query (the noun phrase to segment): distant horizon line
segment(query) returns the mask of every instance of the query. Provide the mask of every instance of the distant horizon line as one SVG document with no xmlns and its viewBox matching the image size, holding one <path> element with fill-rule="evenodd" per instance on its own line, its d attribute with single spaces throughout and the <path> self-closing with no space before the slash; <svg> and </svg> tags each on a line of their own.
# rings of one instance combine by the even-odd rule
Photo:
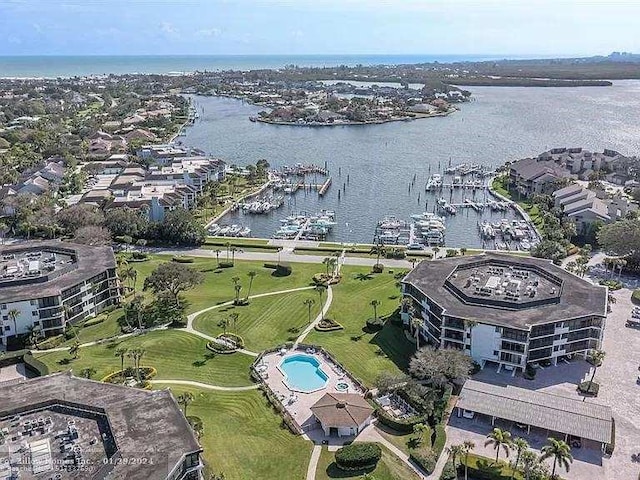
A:
<svg viewBox="0 0 640 480">
<path fill-rule="evenodd" d="M 304 54 L 298 53 L 294 54 L 280 53 L 232 54 L 222 54 L 218 53 L 204 54 L 192 54 L 188 53 L 182 54 L 177 53 L 163 54 L 106 54 L 102 53 L 86 54 L 0 54 L 0 58 L 45 57 L 214 57 L 324 57 L 334 56 L 351 57 L 375 56 L 382 57 L 404 56 L 461 57 L 478 57 L 482 56 L 501 57 L 506 59 L 515 57 L 542 58 L 583 58 L 597 56 L 604 56 L 609 55 L 614 52 L 610 52 L 607 54 L 577 54 L 555 53 L 551 54 L 539 53 L 513 53 L 509 54 L 501 53 L 312 53 Z"/>
</svg>

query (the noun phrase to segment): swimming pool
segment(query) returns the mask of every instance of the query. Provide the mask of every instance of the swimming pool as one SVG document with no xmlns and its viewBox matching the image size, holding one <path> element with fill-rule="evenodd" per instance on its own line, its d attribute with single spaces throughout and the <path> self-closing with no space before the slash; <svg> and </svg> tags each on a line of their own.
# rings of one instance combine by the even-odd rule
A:
<svg viewBox="0 0 640 480">
<path fill-rule="evenodd" d="M 328 378 L 326 374 L 321 370 L 319 360 L 312 356 L 301 354 L 297 354 L 288 357 L 283 360 L 279 367 L 285 377 L 286 384 L 292 390 L 303 392 L 310 392 L 318 390 L 326 386 Z"/>
</svg>

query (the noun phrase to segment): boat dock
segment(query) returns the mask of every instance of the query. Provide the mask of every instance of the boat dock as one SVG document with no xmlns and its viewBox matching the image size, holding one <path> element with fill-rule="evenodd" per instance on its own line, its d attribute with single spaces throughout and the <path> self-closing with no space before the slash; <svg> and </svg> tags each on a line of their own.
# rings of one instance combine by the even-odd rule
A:
<svg viewBox="0 0 640 480">
<path fill-rule="evenodd" d="M 321 185 L 318 191 L 319 196 L 323 196 L 326 192 L 330 186 L 332 182 L 332 177 L 328 177 L 325 182 Z"/>
</svg>

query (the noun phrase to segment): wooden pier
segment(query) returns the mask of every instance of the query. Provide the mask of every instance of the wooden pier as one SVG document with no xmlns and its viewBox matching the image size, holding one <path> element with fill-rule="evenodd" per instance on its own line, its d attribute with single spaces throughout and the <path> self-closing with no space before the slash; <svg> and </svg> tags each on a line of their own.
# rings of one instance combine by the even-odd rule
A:
<svg viewBox="0 0 640 480">
<path fill-rule="evenodd" d="M 319 189 L 318 192 L 319 195 L 322 196 L 324 195 L 330 186 L 332 181 L 332 177 L 328 177 L 327 179 L 322 185 Z"/>
</svg>

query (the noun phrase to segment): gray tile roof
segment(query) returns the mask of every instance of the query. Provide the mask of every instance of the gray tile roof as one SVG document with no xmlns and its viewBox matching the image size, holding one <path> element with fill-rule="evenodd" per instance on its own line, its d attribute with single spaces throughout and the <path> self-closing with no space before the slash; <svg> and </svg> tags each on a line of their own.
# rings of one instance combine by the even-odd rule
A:
<svg viewBox="0 0 640 480">
<path fill-rule="evenodd" d="M 357 427 L 363 424 L 373 413 L 373 409 L 363 397 L 357 394 L 349 394 L 327 393 L 311 407 L 311 410 L 324 427 L 331 427 L 335 428 L 342 427 Z"/>
<path fill-rule="evenodd" d="M 612 423 L 612 411 L 610 407 L 589 402 L 584 402 L 542 392 L 511 386 L 500 386 L 472 380 L 468 380 L 463 387 L 457 402 L 456 406 L 462 409 L 507 420 L 599 442 L 611 443 Z"/>
</svg>

